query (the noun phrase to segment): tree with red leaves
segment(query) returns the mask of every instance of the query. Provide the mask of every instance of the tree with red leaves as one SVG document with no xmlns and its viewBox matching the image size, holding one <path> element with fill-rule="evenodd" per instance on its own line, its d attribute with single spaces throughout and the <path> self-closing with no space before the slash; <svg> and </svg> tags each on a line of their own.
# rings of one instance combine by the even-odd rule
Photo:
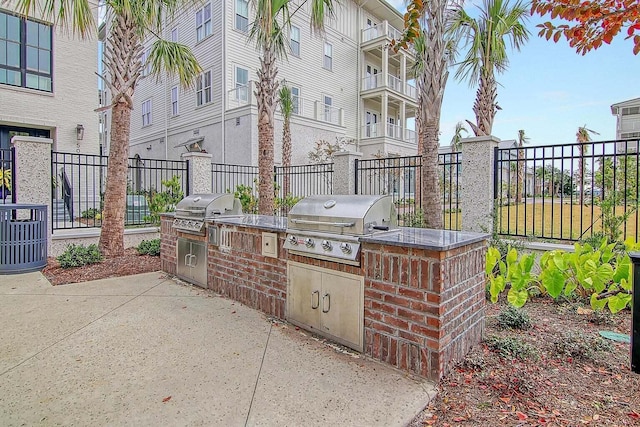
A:
<svg viewBox="0 0 640 427">
<path fill-rule="evenodd" d="M 531 12 L 542 16 L 550 15 L 551 19 L 560 18 L 570 23 L 557 25 L 548 22 L 538 25 L 539 30 L 539 36 L 543 36 L 556 42 L 563 36 L 568 40 L 571 47 L 575 48 L 577 52 L 583 55 L 592 50 L 597 49 L 604 43 L 610 44 L 615 36 L 626 30 L 626 38 L 632 38 L 634 44 L 633 53 L 637 55 L 640 51 L 640 0 L 600 0 L 592 1 L 570 0 L 533 0 Z"/>
</svg>

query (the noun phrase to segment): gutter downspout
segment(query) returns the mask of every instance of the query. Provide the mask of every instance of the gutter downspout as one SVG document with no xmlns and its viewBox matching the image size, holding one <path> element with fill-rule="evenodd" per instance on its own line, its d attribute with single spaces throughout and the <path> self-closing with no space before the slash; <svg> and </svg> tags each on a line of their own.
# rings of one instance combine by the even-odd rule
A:
<svg viewBox="0 0 640 427">
<path fill-rule="evenodd" d="M 221 151 L 222 163 L 226 164 L 226 131 L 225 133 L 226 121 L 227 95 L 226 84 L 227 45 L 226 34 L 226 0 L 222 0 L 222 69 L 221 73 L 222 81 L 222 100 L 221 123 Z"/>
</svg>

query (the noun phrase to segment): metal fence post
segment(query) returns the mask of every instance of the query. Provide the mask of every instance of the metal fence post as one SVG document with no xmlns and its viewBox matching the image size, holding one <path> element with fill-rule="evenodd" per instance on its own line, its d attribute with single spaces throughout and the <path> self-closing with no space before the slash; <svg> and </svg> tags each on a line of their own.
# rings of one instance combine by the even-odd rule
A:
<svg viewBox="0 0 640 427">
<path fill-rule="evenodd" d="M 358 178 L 359 172 L 359 164 L 360 160 L 359 159 L 355 159 L 354 166 L 354 172 L 355 176 L 354 179 L 355 187 L 354 194 L 359 194 L 359 176 Z"/>
<path fill-rule="evenodd" d="M 640 374 L 640 252 L 631 252 L 629 255 L 633 263 L 632 297 L 632 318 L 631 341 L 631 370 L 636 373 Z"/>
</svg>

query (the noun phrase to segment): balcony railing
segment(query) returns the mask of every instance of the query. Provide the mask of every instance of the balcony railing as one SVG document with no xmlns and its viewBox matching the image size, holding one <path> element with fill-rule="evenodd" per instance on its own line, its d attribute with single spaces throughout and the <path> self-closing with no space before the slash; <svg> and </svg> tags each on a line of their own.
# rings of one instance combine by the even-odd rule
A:
<svg viewBox="0 0 640 427">
<path fill-rule="evenodd" d="M 401 32 L 389 24 L 388 21 L 384 21 L 379 24 L 373 26 L 362 30 L 362 43 L 367 42 L 386 35 L 390 39 L 399 39 L 401 36 Z"/>
<path fill-rule="evenodd" d="M 362 138 L 365 139 L 383 137 L 387 137 L 396 140 L 411 143 L 416 143 L 416 133 L 412 130 L 403 128 L 399 125 L 389 123 L 385 126 L 381 123 L 374 123 L 363 126 L 362 131 Z"/>
<path fill-rule="evenodd" d="M 391 75 L 389 75 L 387 79 L 387 87 L 390 89 L 403 94 L 417 101 L 417 92 L 415 86 L 405 82 L 399 78 Z M 384 80 L 382 74 L 376 74 L 367 76 L 362 79 L 362 90 L 364 91 L 383 87 Z"/>
<path fill-rule="evenodd" d="M 312 119 L 342 126 L 344 122 L 343 109 L 330 105 L 325 104 L 321 101 L 293 96 L 293 115 Z M 242 86 L 229 90 L 227 94 L 227 101 L 229 109 L 237 108 L 248 105 L 256 106 L 257 102 L 253 93 L 255 82 L 251 81 L 246 86 Z"/>
</svg>

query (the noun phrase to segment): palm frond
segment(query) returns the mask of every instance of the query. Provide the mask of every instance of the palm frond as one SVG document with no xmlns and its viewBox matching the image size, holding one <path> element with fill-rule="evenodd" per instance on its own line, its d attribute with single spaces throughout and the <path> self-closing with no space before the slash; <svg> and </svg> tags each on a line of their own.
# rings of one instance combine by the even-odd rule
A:
<svg viewBox="0 0 640 427">
<path fill-rule="evenodd" d="M 40 2 L 37 0 L 17 0 L 15 8 L 18 13 L 25 16 L 34 16 L 39 15 L 39 17 L 52 23 L 65 33 L 70 33 L 77 34 L 84 39 L 97 35 L 97 28 L 96 21 L 92 7 L 88 0 L 44 0 Z"/>
<path fill-rule="evenodd" d="M 153 43 L 149 59 L 152 74 L 159 77 L 164 70 L 170 75 L 174 75 L 178 77 L 182 87 L 187 88 L 191 87 L 196 77 L 202 70 L 195 56 L 188 47 L 182 44 L 161 39 L 158 39 Z"/>
</svg>

